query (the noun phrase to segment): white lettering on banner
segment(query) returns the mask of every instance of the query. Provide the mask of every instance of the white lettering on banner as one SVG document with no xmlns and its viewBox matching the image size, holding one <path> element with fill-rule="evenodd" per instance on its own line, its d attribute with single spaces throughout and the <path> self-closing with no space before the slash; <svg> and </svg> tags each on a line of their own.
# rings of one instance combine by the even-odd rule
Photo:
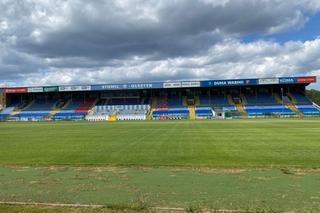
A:
<svg viewBox="0 0 320 213">
<path fill-rule="evenodd" d="M 59 89 L 59 91 L 87 91 L 91 90 L 91 86 L 60 86 Z"/>
<path fill-rule="evenodd" d="M 280 78 L 279 81 L 281 83 L 291 83 L 289 84 L 293 83 L 291 84 L 295 83 L 295 79 L 293 78 Z"/>
<path fill-rule="evenodd" d="M 146 88 L 151 88 L 154 86 L 152 84 L 142 83 L 140 84 L 130 84 L 129 88 L 137 89 Z"/>
<path fill-rule="evenodd" d="M 214 82 L 214 86 L 220 86 L 223 85 L 221 86 L 227 85 L 227 82 L 225 81 L 214 81 L 213 84 Z"/>
<path fill-rule="evenodd" d="M 163 88 L 177 88 L 181 87 L 181 82 L 168 82 L 163 84 Z"/>
<path fill-rule="evenodd" d="M 102 88 L 105 89 L 119 89 L 119 85 L 103 85 Z"/>
<path fill-rule="evenodd" d="M 244 81 L 242 80 L 233 80 L 231 81 L 227 81 L 227 84 L 230 85 L 239 85 L 244 84 Z"/>
<path fill-rule="evenodd" d="M 29 94 L 30 93 L 35 92 L 33 93 L 39 92 L 43 92 L 43 87 L 31 87 L 29 88 L 28 89 Z"/>
<path fill-rule="evenodd" d="M 219 81 L 214 81 L 213 84 L 215 86 L 226 86 L 231 85 L 229 86 L 238 85 L 244 85 L 245 83 L 245 81 L 243 80 L 223 80 Z"/>
<path fill-rule="evenodd" d="M 182 82 L 181 86 L 184 87 L 200 87 L 200 82 L 198 81 L 196 82 Z"/>
<path fill-rule="evenodd" d="M 263 79 L 259 79 L 258 82 L 260 83 L 257 83 L 263 85 L 266 84 L 279 84 L 279 79 L 277 78 L 265 78 Z"/>
</svg>

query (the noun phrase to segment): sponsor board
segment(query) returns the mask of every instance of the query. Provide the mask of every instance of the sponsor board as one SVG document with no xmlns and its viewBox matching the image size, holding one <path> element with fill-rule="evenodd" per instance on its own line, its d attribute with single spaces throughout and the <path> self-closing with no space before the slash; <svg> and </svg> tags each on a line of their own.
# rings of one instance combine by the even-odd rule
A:
<svg viewBox="0 0 320 213">
<path fill-rule="evenodd" d="M 245 85 L 257 85 L 258 83 L 258 79 L 246 79 L 245 81 Z"/>
<path fill-rule="evenodd" d="M 28 93 L 36 93 L 43 92 L 43 87 L 29 87 L 28 89 Z"/>
<path fill-rule="evenodd" d="M 95 85 L 91 85 L 91 90 L 124 90 L 129 89 L 127 90 L 136 89 L 147 89 L 158 88 L 162 88 L 162 84 L 160 83 L 131 83 L 127 84 L 111 84 Z"/>
<path fill-rule="evenodd" d="M 123 84 L 127 87 L 125 88 L 132 89 L 145 89 L 154 88 L 154 85 L 151 83 L 133 83 L 131 84 Z"/>
<path fill-rule="evenodd" d="M 230 86 L 238 86 L 253 85 L 257 85 L 258 83 L 258 79 L 240 79 L 236 80 L 221 80 L 205 81 L 201 81 L 201 87 L 213 87 Z"/>
<path fill-rule="evenodd" d="M 316 81 L 316 77 L 314 76 L 307 76 L 305 77 L 297 77 L 297 83 L 315 83 Z"/>
<path fill-rule="evenodd" d="M 180 88 L 181 86 L 181 82 L 167 82 L 163 83 L 163 88 Z"/>
<path fill-rule="evenodd" d="M 21 87 L 17 88 L 5 88 L 4 91 L 6 93 L 27 93 L 27 91 L 28 91 L 26 87 Z"/>
<path fill-rule="evenodd" d="M 89 91 L 91 90 L 91 86 L 85 85 L 83 86 L 79 85 L 75 85 L 73 86 L 59 86 L 59 91 Z"/>
<path fill-rule="evenodd" d="M 127 88 L 125 89 L 147 89 L 158 88 L 162 88 L 162 83 L 131 83 L 129 84 L 125 84 L 123 85 Z"/>
<path fill-rule="evenodd" d="M 46 86 L 48 87 L 44 87 L 43 90 L 45 92 L 55 92 L 59 91 L 59 87 L 57 86 Z"/>
<path fill-rule="evenodd" d="M 279 84 L 279 79 L 277 78 L 265 78 L 261 79 L 258 79 L 258 84 L 260 85 L 275 84 Z"/>
<path fill-rule="evenodd" d="M 200 87 L 200 81 L 192 81 L 188 82 L 183 82 L 181 83 L 181 87 Z"/>
<path fill-rule="evenodd" d="M 79 91 L 102 90 L 122 90 L 145 89 L 149 89 L 172 88 L 181 88 L 204 87 L 215 87 L 232 86 L 261 85 L 284 84 L 298 84 L 296 83 L 305 84 L 312 83 L 316 82 L 316 76 L 305 76 L 303 77 L 288 77 L 272 78 L 250 79 L 221 80 L 194 81 L 186 81 L 164 82 L 142 83 L 115 84 L 86 85 L 60 86 L 33 87 L 28 87 L 30 88 L 22 87 L 4 88 L 1 90 L 5 93 L 31 93 L 50 92 Z"/>
<path fill-rule="evenodd" d="M 296 83 L 296 78 L 292 77 L 281 77 L 283 78 L 279 78 L 279 83 L 282 84 L 292 84 Z"/>
<path fill-rule="evenodd" d="M 224 81 L 214 81 L 214 86 L 222 86 L 226 85 L 227 86 L 240 85 L 244 85 L 245 83 L 245 81 L 243 80 L 226 80 Z"/>
<path fill-rule="evenodd" d="M 119 87 L 122 85 L 118 84 L 106 84 L 104 85 L 91 85 L 91 90 L 112 90 L 123 89 Z"/>
<path fill-rule="evenodd" d="M 246 84 L 246 80 L 218 80 L 214 81 L 208 81 L 208 86 L 211 87 L 228 86 L 247 85 Z M 249 81 L 248 83 L 250 83 Z"/>
</svg>

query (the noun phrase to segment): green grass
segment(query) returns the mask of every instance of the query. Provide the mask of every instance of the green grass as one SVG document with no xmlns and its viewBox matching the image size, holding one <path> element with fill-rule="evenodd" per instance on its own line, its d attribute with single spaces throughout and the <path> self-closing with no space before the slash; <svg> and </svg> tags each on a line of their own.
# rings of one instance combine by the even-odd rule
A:
<svg viewBox="0 0 320 213">
<path fill-rule="evenodd" d="M 89 208 L 71 207 L 59 207 L 32 205 L 26 205 L 0 204 L 0 212 L 3 213 L 146 213 L 151 212 L 153 211 L 145 210 L 138 210 L 130 208 L 108 208 L 104 207 L 100 208 L 95 208 L 87 207 Z"/>
<path fill-rule="evenodd" d="M 0 205 L 0 212 L 95 212 L 99 211 L 112 212 L 125 211 L 132 212 L 149 211 L 149 206 L 172 207 L 180 207 L 196 211 L 202 208 L 265 211 L 315 211 L 320 209 L 320 153 L 320 119 L 261 119 L 257 120 L 174 121 L 148 122 L 99 122 L 95 123 L 79 122 L 0 123 L 0 201 L 60 203 L 101 204 L 110 207 L 97 210 L 92 209 L 56 208 L 49 207 Z"/>
<path fill-rule="evenodd" d="M 289 166 L 306 167 L 320 167 L 320 150 L 320 120 L 235 120 L 213 121 L 198 121 L 194 122 L 186 121 L 152 122 L 121 122 L 109 123 L 105 122 L 93 123 L 82 122 L 32 123 L 0 123 L 0 164 L 17 164 L 64 165 L 135 165 L 158 166 L 165 165 L 178 166 L 249 167 L 268 167 L 272 166 L 285 167 Z"/>
<path fill-rule="evenodd" d="M 222 209 L 262 210 L 269 209 L 280 211 L 296 211 L 320 209 L 320 195 L 319 191 L 320 185 L 320 171 L 289 170 L 283 171 L 275 169 L 269 170 L 219 170 L 204 168 L 200 169 L 178 168 L 130 168 L 108 167 L 93 168 L 83 167 L 0 167 L 0 201 L 20 201 L 50 203 L 93 204 L 106 205 L 113 209 L 145 209 L 149 207 L 180 207 L 197 209 L 201 208 Z"/>
</svg>

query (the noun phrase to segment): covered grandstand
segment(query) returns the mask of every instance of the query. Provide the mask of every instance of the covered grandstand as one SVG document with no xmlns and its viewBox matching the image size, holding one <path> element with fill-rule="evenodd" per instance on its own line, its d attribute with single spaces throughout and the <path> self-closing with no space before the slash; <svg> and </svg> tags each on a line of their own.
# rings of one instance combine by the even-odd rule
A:
<svg viewBox="0 0 320 213">
<path fill-rule="evenodd" d="M 1 88 L 0 100 L 0 121 L 77 120 L 85 119 L 91 121 L 114 120 L 153 120 L 188 119 L 243 118 L 270 117 L 289 117 L 320 116 L 320 107 L 311 101 L 305 94 L 305 89 L 308 84 L 316 82 L 316 76 L 306 76 L 302 77 L 291 77 L 224 80 L 189 81 L 161 82 L 114 84 L 84 85 L 27 87 Z"/>
</svg>

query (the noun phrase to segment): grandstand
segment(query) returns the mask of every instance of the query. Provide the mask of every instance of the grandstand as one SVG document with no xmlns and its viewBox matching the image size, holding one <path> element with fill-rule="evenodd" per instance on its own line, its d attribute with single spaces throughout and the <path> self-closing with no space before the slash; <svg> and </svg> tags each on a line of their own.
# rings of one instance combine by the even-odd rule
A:
<svg viewBox="0 0 320 213">
<path fill-rule="evenodd" d="M 305 95 L 305 89 L 308 84 L 316 82 L 316 76 L 306 76 L 302 77 L 294 77 L 226 80 L 186 81 L 116 84 L 58 86 L 28 87 L 2 88 L 0 94 L 0 121 L 29 121 L 52 120 L 81 120 L 85 119 L 91 121 L 116 120 L 148 120 L 189 119 L 242 118 L 271 117 L 289 117 L 320 116 L 320 108 Z"/>
</svg>

